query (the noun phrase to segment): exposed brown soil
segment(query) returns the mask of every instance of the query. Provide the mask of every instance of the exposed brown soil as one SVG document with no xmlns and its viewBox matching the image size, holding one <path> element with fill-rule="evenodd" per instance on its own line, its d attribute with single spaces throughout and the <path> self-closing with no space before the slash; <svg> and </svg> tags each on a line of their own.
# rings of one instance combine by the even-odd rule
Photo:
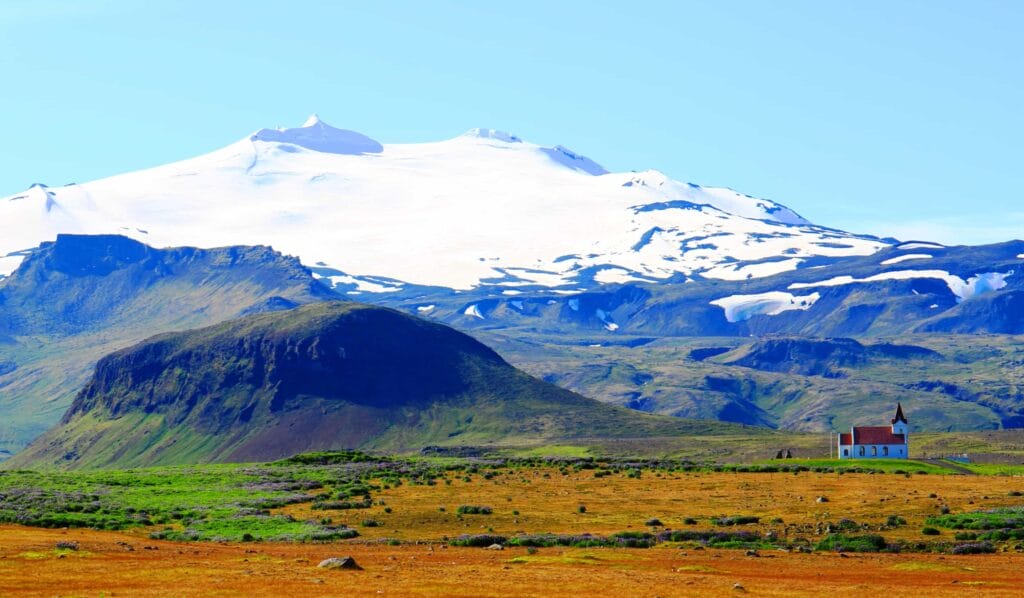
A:
<svg viewBox="0 0 1024 598">
<path fill-rule="evenodd" d="M 595 549 L 542 549 L 530 556 L 525 549 L 490 550 L 420 545 L 185 544 L 144 540 L 135 535 L 79 530 L 45 530 L 2 525 L 0 529 L 0 596 L 221 596 L 244 595 L 279 596 L 408 596 L 428 594 L 454 596 L 558 596 L 562 595 L 673 596 L 748 594 L 770 596 L 815 595 L 881 596 L 912 591 L 928 596 L 961 595 L 967 590 L 986 595 L 1019 595 L 1024 581 L 1020 556 L 1007 554 L 966 557 L 935 555 L 862 555 L 766 553 L 750 558 L 741 551 L 708 550 L 699 551 L 662 547 L 645 550 Z M 323 558 L 351 555 L 364 570 L 323 570 L 316 566 Z M 60 554 L 53 549 L 57 541 L 79 541 L 79 550 Z"/>
</svg>

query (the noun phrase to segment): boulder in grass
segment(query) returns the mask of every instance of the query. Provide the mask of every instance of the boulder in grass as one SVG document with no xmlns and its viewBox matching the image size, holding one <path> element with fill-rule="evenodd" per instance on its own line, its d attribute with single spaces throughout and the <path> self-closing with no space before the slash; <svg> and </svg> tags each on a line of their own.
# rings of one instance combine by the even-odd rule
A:
<svg viewBox="0 0 1024 598">
<path fill-rule="evenodd" d="M 334 557 L 326 559 L 319 563 L 318 567 L 326 569 L 339 569 L 362 570 L 362 567 L 358 565 L 353 557 L 347 556 L 345 557 Z"/>
<path fill-rule="evenodd" d="M 487 550 L 504 550 L 504 546 L 501 544 L 495 543 L 487 547 Z"/>
</svg>

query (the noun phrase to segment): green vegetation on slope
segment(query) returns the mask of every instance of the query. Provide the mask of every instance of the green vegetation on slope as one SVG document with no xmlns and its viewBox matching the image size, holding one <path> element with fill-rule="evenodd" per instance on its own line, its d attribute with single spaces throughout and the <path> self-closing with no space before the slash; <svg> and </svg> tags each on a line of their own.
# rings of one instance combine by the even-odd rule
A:
<svg viewBox="0 0 1024 598">
<path fill-rule="evenodd" d="M 0 460 L 19 450 L 61 418 L 103 354 L 132 345 L 156 333 L 208 325 L 254 311 L 283 308 L 338 297 L 315 280 L 296 258 L 281 255 L 268 247 L 236 247 L 206 250 L 190 248 L 154 249 L 122 236 L 59 235 L 55 243 L 47 243 L 30 255 L 13 275 L 0 281 Z"/>
<path fill-rule="evenodd" d="M 860 349 L 846 341 L 783 338 L 757 341 L 734 337 L 661 338 L 635 346 L 608 343 L 604 336 L 565 338 L 518 329 L 474 332 L 513 364 L 534 375 L 601 401 L 659 414 L 737 422 L 791 430 L 822 432 L 847 429 L 851 425 L 883 425 L 898 400 L 903 403 L 913 432 L 976 431 L 1021 427 L 1024 403 L 1024 344 L 1020 337 L 989 335 L 915 335 L 897 338 L 860 338 Z M 785 341 L 785 351 L 775 350 Z"/>
<path fill-rule="evenodd" d="M 259 314 L 192 331 L 165 334 L 103 358 L 60 424 L 11 461 L 12 468 L 26 464 L 55 467 L 121 466 L 271 459 L 309 450 L 356 448 L 415 450 L 428 445 L 523 445 L 570 439 L 602 439 L 686 436 L 711 433 L 772 436 L 771 431 L 740 428 L 735 425 L 653 416 L 603 404 L 530 377 L 508 365 L 492 350 L 456 330 L 388 309 L 349 303 L 329 302 L 302 306 L 291 310 Z"/>
</svg>

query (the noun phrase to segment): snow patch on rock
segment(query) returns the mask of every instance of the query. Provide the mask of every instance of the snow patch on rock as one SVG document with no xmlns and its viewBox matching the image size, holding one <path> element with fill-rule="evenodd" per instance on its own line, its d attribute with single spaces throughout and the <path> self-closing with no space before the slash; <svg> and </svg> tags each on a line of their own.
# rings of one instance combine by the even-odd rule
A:
<svg viewBox="0 0 1024 598">
<path fill-rule="evenodd" d="M 892 280 L 908 280 L 925 278 L 943 280 L 959 302 L 963 301 L 988 292 L 1004 288 L 1007 284 L 1005 279 L 1014 273 L 1013 270 L 1003 273 L 993 272 L 977 274 L 965 280 L 960 277 L 941 270 L 902 270 L 898 271 L 886 272 L 864 278 L 858 279 L 848 275 L 811 283 L 792 283 L 787 288 L 793 290 L 810 288 L 827 287 Z"/>
<path fill-rule="evenodd" d="M 926 249 L 944 249 L 945 246 L 937 243 L 925 242 L 918 242 L 908 242 L 899 244 L 895 248 L 899 250 Z"/>
<path fill-rule="evenodd" d="M 929 254 L 906 254 L 881 261 L 879 264 L 885 266 L 911 260 L 932 258 L 933 256 Z"/>
<path fill-rule="evenodd" d="M 329 281 L 332 288 L 342 285 L 354 285 L 357 292 L 385 293 L 394 292 L 402 290 L 401 286 L 387 285 L 348 275 L 331 275 L 329 276 L 316 276 L 319 278 L 324 279 Z"/>
<path fill-rule="evenodd" d="M 720 307 L 724 310 L 727 321 L 733 323 L 747 320 L 756 315 L 777 315 L 786 311 L 808 309 L 820 299 L 820 294 L 816 292 L 803 296 L 797 296 L 787 292 L 773 291 L 764 293 L 747 295 L 734 295 L 714 300 L 709 303 L 713 305 Z"/>
</svg>

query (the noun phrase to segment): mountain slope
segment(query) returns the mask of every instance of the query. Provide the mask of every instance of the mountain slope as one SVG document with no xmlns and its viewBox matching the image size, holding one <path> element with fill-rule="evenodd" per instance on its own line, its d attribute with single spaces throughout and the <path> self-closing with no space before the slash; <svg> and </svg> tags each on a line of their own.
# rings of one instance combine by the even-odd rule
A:
<svg viewBox="0 0 1024 598">
<path fill-rule="evenodd" d="M 535 379 L 509 366 L 493 351 L 469 337 L 450 328 L 389 310 L 360 304 L 329 302 L 247 317 L 198 330 L 160 335 L 104 358 L 59 425 L 13 459 L 9 466 L 130 466 L 173 463 L 275 459 L 301 451 L 353 447 L 412 449 L 427 445 L 504 444 L 591 437 L 610 438 L 677 435 L 718 430 L 738 431 L 727 425 L 651 416 L 597 402 Z"/>
<path fill-rule="evenodd" d="M 671 281 L 699 274 L 710 278 L 740 280 L 796 269 L 818 259 L 871 254 L 888 242 L 815 226 L 781 204 L 728 190 L 678 182 L 656 171 L 611 173 L 592 160 L 561 146 L 543 147 L 493 129 L 476 129 L 445 142 L 385 145 L 358 133 L 337 129 L 313 117 L 300 128 L 262 130 L 217 151 L 181 162 L 86 183 L 54 187 L 35 185 L 23 193 L 0 200 L 0 276 L 13 269 L 24 251 L 61 233 L 120 233 L 156 246 L 216 246 L 266 244 L 300 258 L 341 290 L 355 292 L 410 290 L 425 286 L 464 290 L 483 285 L 505 288 L 591 288 L 622 281 Z"/>
<path fill-rule="evenodd" d="M 768 334 L 806 335 L 812 337 L 857 336 L 882 336 L 924 332 L 1024 334 L 1024 323 L 1018 309 L 1024 289 L 1024 240 L 990 245 L 951 247 L 913 242 L 886 248 L 870 256 L 840 258 L 813 267 L 742 281 L 698 279 L 682 284 L 628 282 L 575 293 L 533 289 L 510 295 L 508 291 L 483 288 L 457 295 L 392 293 L 373 296 L 375 303 L 421 313 L 467 330 L 522 330 L 564 335 L 566 343 L 576 338 L 598 336 L 601 341 L 614 344 L 634 335 L 651 338 L 687 336 L 758 336 Z"/>
<path fill-rule="evenodd" d="M 922 334 L 894 339 L 841 339 L 706 337 L 648 338 L 646 343 L 633 346 L 594 343 L 560 344 L 556 336 L 520 334 L 511 339 L 504 331 L 475 333 L 523 371 L 596 399 L 652 413 L 751 424 L 787 430 L 823 433 L 861 425 L 876 425 L 898 401 L 903 403 L 916 431 L 963 431 L 1021 427 L 1024 423 L 1024 346 L 1019 336 Z"/>
<path fill-rule="evenodd" d="M 284 256 L 267 247 L 236 247 L 206 250 L 190 248 L 154 249 L 124 237 L 62 235 L 29 254 L 14 274 L 0 282 L 0 459 L 21 448 L 60 418 L 101 356 L 159 332 L 184 329 L 219 322 L 248 312 L 282 308 L 338 297 L 317 282 L 295 258 Z"/>
</svg>

